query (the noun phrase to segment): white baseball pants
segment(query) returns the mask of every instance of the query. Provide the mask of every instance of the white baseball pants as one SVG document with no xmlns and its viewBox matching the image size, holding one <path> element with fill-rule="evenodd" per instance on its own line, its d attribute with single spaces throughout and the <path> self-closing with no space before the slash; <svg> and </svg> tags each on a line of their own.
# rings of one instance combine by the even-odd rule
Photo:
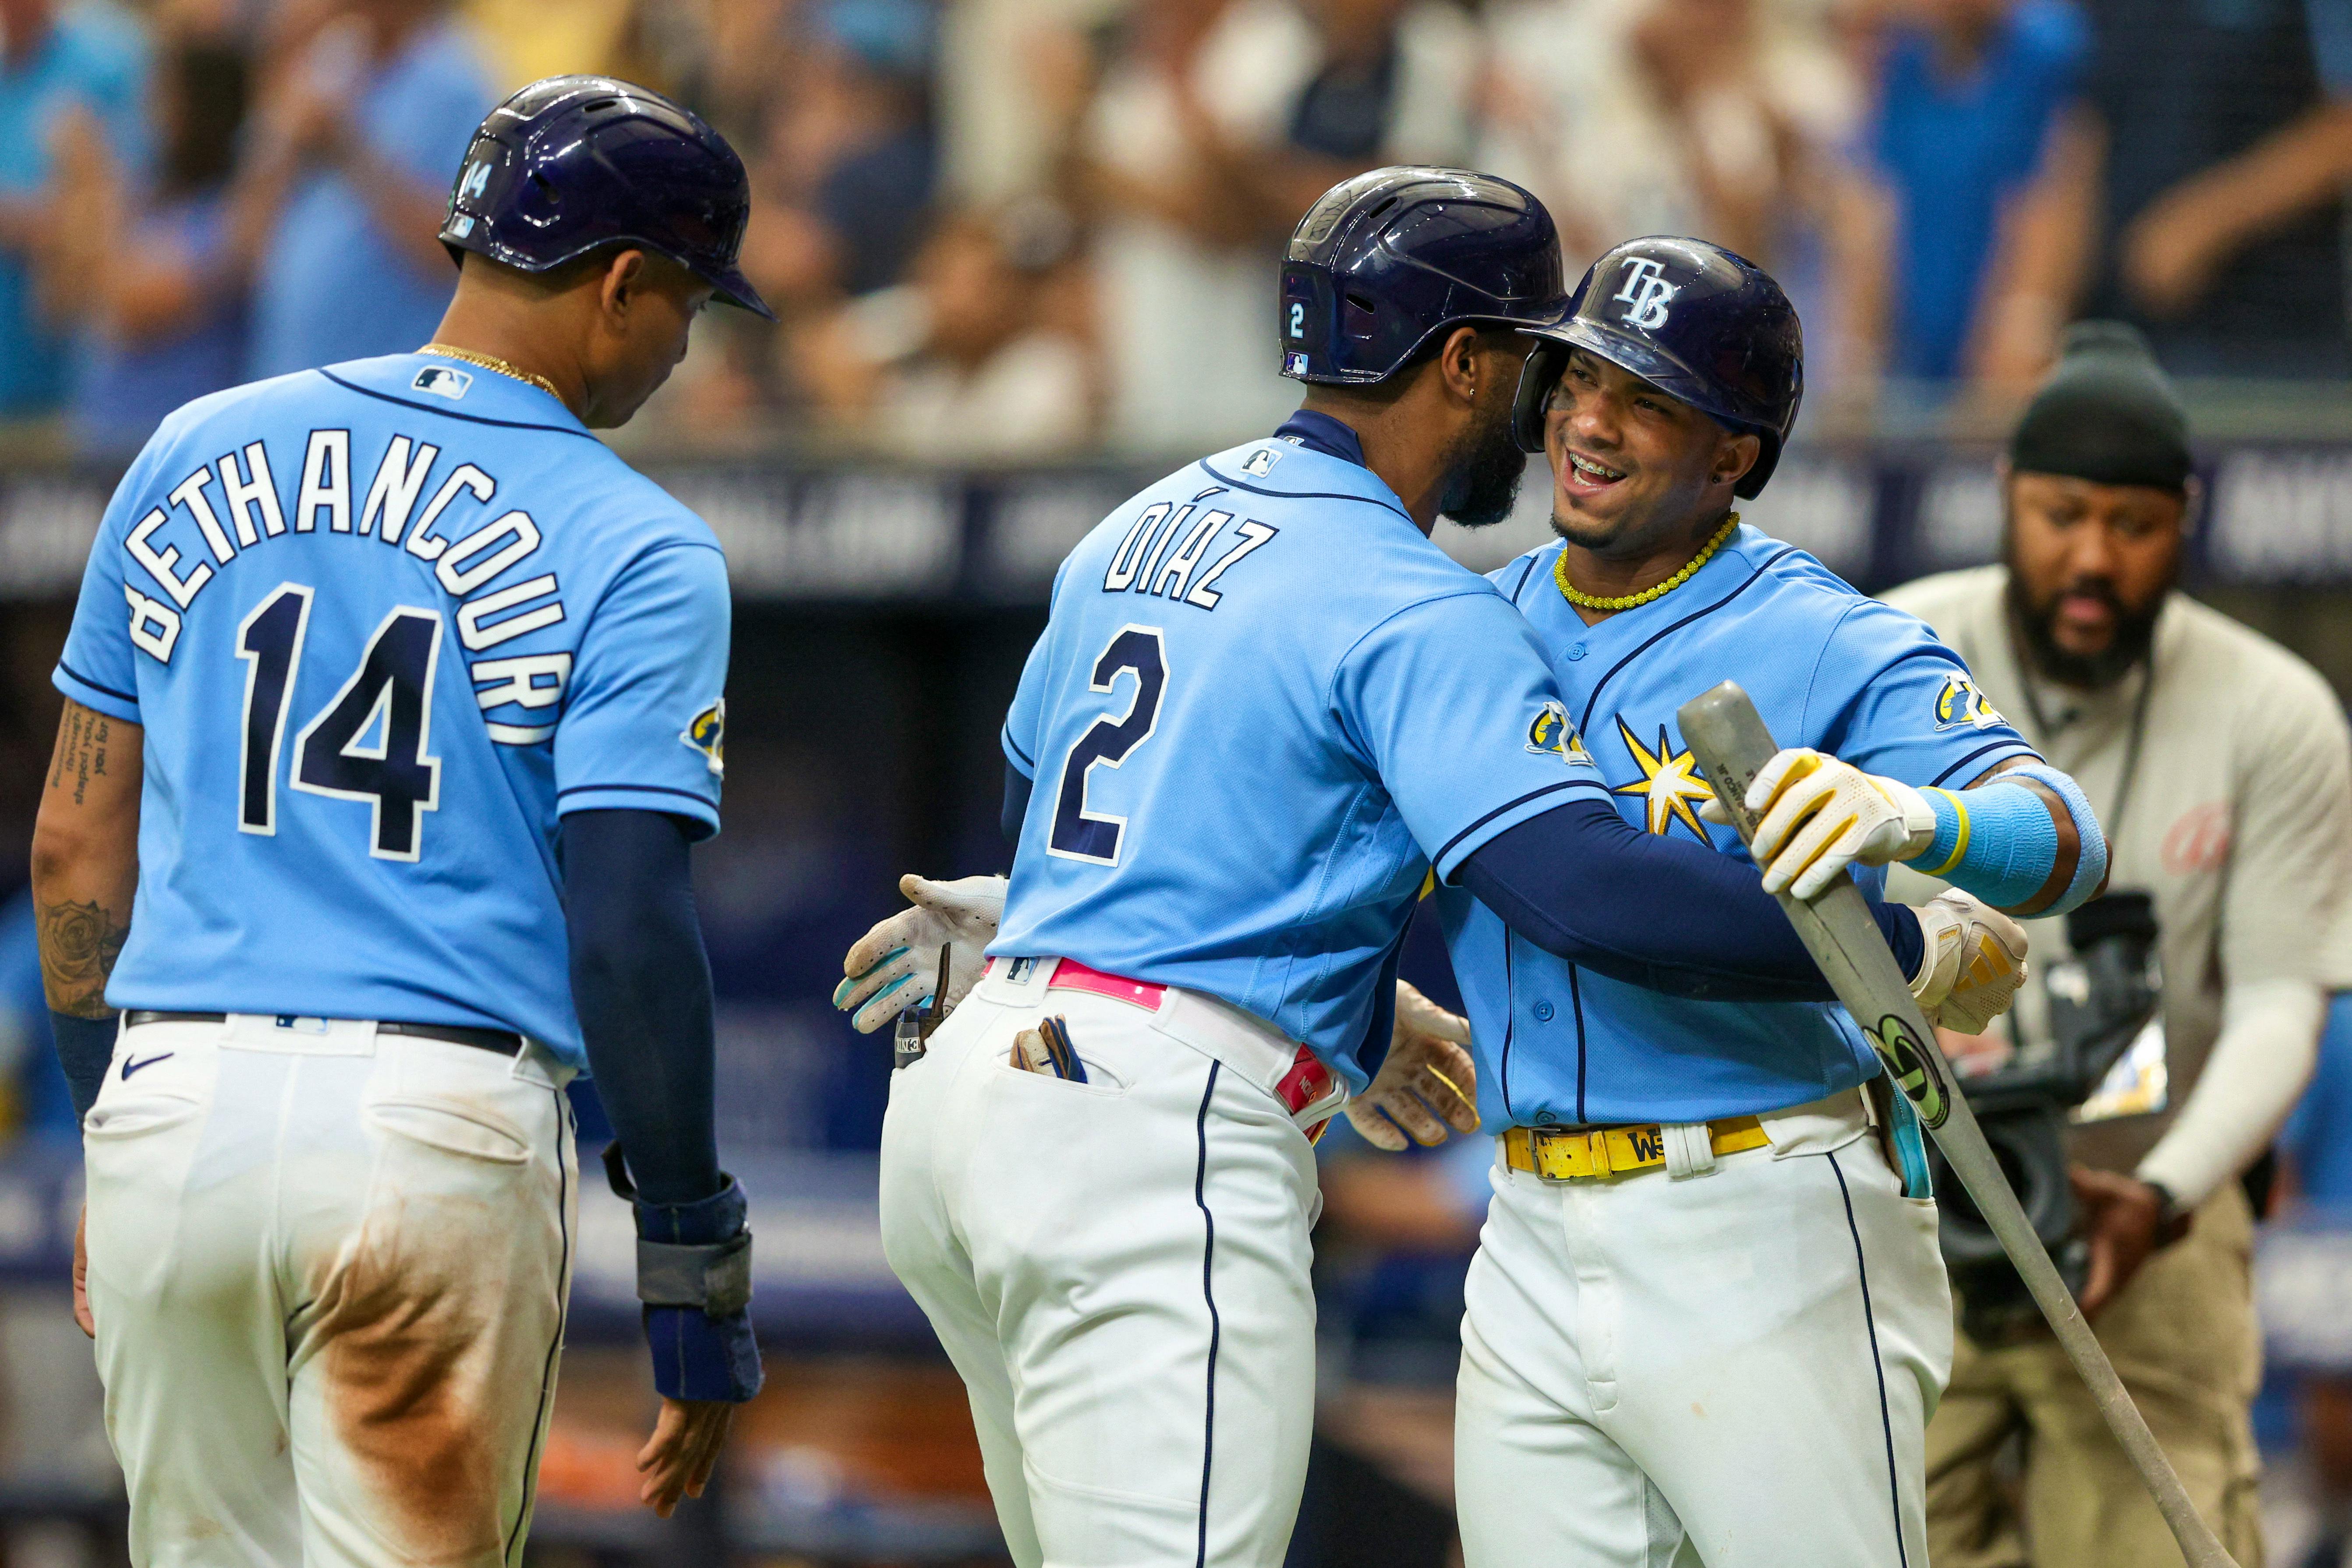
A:
<svg viewBox="0 0 2352 1568">
<path fill-rule="evenodd" d="M 1315 1348 L 1308 1231 L 1320 1202 L 1310 1143 L 1269 1089 L 1297 1050 L 1261 1022 L 1202 996 L 1172 990 L 1157 1011 L 1106 996 L 1045 987 L 1055 961 L 1041 961 L 1016 984 L 1001 961 L 932 1037 L 927 1057 L 895 1074 L 881 1149 L 881 1220 L 888 1261 L 925 1310 L 966 1384 L 996 1510 L 1018 1568 L 1277 1568 L 1300 1502 L 1311 1424 Z M 1016 1033 L 1059 1014 L 1090 1079 L 1084 1084 L 1009 1065 Z"/>
<path fill-rule="evenodd" d="M 554 1380 L 568 1286 L 577 1181 L 562 1068 L 532 1046 L 514 1059 L 466 1045 L 376 1034 L 373 1024 L 234 1015 L 226 1024 L 159 1023 L 126 1029 L 86 1129 L 89 1279 L 110 1437 L 129 1483 L 131 1556 L 139 1567 L 496 1568 L 519 1563 Z"/>
<path fill-rule="evenodd" d="M 1906 1198 L 1854 1093 L 1762 1119 L 1774 1145 L 1716 1157 L 1713 1170 L 1678 1180 L 1663 1169 L 1599 1181 L 1554 1184 L 1497 1164 L 1494 1200 L 1468 1279 L 1456 1435 L 1457 1505 L 1466 1568 L 1926 1568 L 1924 1427 L 1951 1369 L 1953 1319 L 1932 1201 Z"/>
</svg>

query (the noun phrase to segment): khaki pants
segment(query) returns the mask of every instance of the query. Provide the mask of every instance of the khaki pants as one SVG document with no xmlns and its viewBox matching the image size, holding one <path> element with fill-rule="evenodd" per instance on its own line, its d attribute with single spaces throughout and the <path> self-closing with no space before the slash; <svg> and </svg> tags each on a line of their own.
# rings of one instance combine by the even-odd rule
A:
<svg viewBox="0 0 2352 1568">
<path fill-rule="evenodd" d="M 1987 1351 L 1959 1334 L 1951 1383 L 1927 1432 L 1929 1555 L 1937 1568 L 2139 1568 L 2183 1562 L 2168 1531 L 2058 1344 L 2045 1336 L 2021 1345 Z M 2095 1322 L 2100 1340 L 2197 1508 L 2242 1568 L 2261 1568 L 2263 1554 L 2256 1511 L 2258 1460 L 2247 1412 L 2260 1377 L 2260 1345 L 2249 1284 L 2252 1211 L 2233 1181 L 2201 1206 L 2189 1237 L 2151 1259 Z M 2025 1437 L 2022 1497 L 1996 1473 L 1995 1455 L 2014 1432 Z"/>
</svg>

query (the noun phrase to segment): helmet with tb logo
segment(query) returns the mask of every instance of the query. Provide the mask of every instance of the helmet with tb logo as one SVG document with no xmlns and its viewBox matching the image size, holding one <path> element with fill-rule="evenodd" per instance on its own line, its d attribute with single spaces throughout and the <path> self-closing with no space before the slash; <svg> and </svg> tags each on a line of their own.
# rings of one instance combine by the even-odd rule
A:
<svg viewBox="0 0 2352 1568">
<path fill-rule="evenodd" d="M 1759 458 L 1735 488 L 1738 496 L 1753 499 L 1765 487 L 1797 417 L 1802 392 L 1802 338 L 1798 314 L 1777 282 L 1756 265 L 1721 247 L 1693 238 L 1655 237 L 1626 241 L 1607 252 L 1589 269 L 1563 313 L 1548 323 L 1526 329 L 1539 341 L 1523 373 L 1515 410 L 1515 435 L 1523 450 L 1543 452 L 1548 403 L 1573 347 L 1592 353 L 1732 428 L 1761 437 Z"/>
<path fill-rule="evenodd" d="M 608 244 L 634 246 L 665 256 L 710 285 L 718 298 L 772 321 L 775 317 L 738 268 L 738 254 L 750 211 L 750 185 L 743 163 L 723 137 L 694 114 L 658 93 L 613 78 L 567 75 L 532 82 L 491 111 L 474 134 L 449 203 L 440 238 L 456 259 L 467 249 L 526 272 L 544 273 Z"/>
<path fill-rule="evenodd" d="M 1505 180 L 1469 171 L 1423 166 L 1398 166 L 1371 171 L 1335 185 L 1310 208 L 1293 234 L 1282 269 L 1278 320 L 1285 376 L 1317 384 L 1363 384 L 1382 381 L 1402 368 L 1437 333 L 1463 323 L 1531 326 L 1558 316 L 1564 283 L 1557 231 L 1549 215 L 1534 195 Z"/>
</svg>

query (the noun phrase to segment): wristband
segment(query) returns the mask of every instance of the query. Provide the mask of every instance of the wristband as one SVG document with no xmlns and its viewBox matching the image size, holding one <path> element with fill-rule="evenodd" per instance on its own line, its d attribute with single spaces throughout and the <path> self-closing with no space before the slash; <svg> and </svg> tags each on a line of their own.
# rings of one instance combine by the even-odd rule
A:
<svg viewBox="0 0 2352 1568">
<path fill-rule="evenodd" d="M 86 1118 L 100 1093 L 114 1051 L 120 1027 L 119 1016 L 95 1019 L 50 1011 L 50 1016 L 57 1054 L 79 1119 Z"/>
<path fill-rule="evenodd" d="M 741 1403 L 758 1394 L 764 1379 L 757 1342 L 747 1312 L 716 1318 L 691 1307 L 647 1307 L 644 1309 L 644 1325 L 653 1363 L 655 1388 L 664 1397 L 681 1401 Z"/>
<path fill-rule="evenodd" d="M 698 1308 L 714 1316 L 724 1317 L 745 1311 L 751 1298 L 751 1233 L 746 1225 L 748 1203 L 740 1184 L 730 1177 L 721 1192 L 690 1205 L 659 1205 L 638 1201 L 635 1205 L 637 1233 L 637 1295 L 648 1306 Z"/>
<path fill-rule="evenodd" d="M 2058 828 L 2041 795 L 2001 774 L 1986 785 L 1958 793 L 1937 788 L 1923 792 L 1937 815 L 1937 832 L 1929 847 L 1911 862 L 1927 875 L 1936 876 L 2000 910 L 2024 904 L 2041 889 L 2056 866 Z"/>
<path fill-rule="evenodd" d="M 2049 789 L 2062 800 L 2075 827 L 2080 846 L 2074 876 L 2057 901 L 2042 912 L 2044 917 L 2069 912 L 2087 901 L 2105 879 L 2109 864 L 2109 849 L 2102 828 L 2084 792 L 2071 775 L 2041 761 L 2032 761 L 2006 770 L 2011 777 L 2029 778 Z"/>
<path fill-rule="evenodd" d="M 2174 1193 L 2161 1182 L 2137 1178 L 2157 1194 L 2159 1205 L 2158 1226 L 2154 1240 L 2154 1249 L 2161 1251 L 2187 1237 L 2193 1219 L 2193 1211 L 2183 1208 Z"/>
<path fill-rule="evenodd" d="M 637 1290 L 658 1394 L 677 1400 L 741 1402 L 758 1394 L 763 1380 L 757 1343 L 747 1310 L 751 1293 L 748 1201 L 739 1183 L 730 1176 L 720 1192 L 691 1204 L 669 1205 L 634 1201 L 637 1240 Z"/>
</svg>

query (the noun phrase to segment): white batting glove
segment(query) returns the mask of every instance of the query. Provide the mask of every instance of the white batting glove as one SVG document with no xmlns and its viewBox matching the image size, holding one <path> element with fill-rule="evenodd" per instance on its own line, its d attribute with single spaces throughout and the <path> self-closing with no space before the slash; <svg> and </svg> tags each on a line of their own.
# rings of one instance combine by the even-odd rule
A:
<svg viewBox="0 0 2352 1568">
<path fill-rule="evenodd" d="M 1393 1152 L 1405 1149 L 1408 1140 L 1432 1147 L 1448 1140 L 1448 1127 L 1466 1134 L 1478 1131 L 1474 1062 L 1464 1047 L 1471 1039 L 1468 1022 L 1431 1002 L 1408 983 L 1396 984 L 1396 1015 L 1389 1053 L 1365 1092 L 1349 1100 L 1345 1110 L 1351 1124 L 1369 1142 Z"/>
<path fill-rule="evenodd" d="M 926 1002 L 936 987 L 942 949 L 950 952 L 949 981 L 941 1012 L 951 1010 L 977 982 L 984 965 L 984 949 L 995 934 L 1002 919 L 1007 879 L 1000 876 L 977 876 L 943 883 L 909 874 L 901 878 L 899 889 L 914 906 L 875 925 L 845 955 L 844 966 L 846 976 L 832 998 L 836 1009 L 854 1013 L 852 1022 L 858 1031 L 870 1034 L 894 1020 L 900 1012 Z"/>
<path fill-rule="evenodd" d="M 1864 773 L 1848 763 L 1809 748 L 1791 748 L 1780 751 L 1752 781 L 1744 801 L 1748 811 L 1761 815 L 1750 846 L 1768 894 L 1788 889 L 1800 899 L 1811 899 L 1834 883 L 1851 863 L 1875 865 L 1914 858 L 1934 842 L 1937 824 L 1932 808 L 1920 792 L 1898 781 Z M 1711 822 L 1730 823 L 1730 816 L 1712 798 L 1702 805 L 1700 815 Z"/>
<path fill-rule="evenodd" d="M 1978 1035 L 2008 1008 L 2029 973 L 2026 932 L 2020 923 L 1966 892 L 1949 889 L 1916 910 L 1926 943 L 1920 973 L 1910 981 L 1911 992 L 1933 1024 L 1966 1035 Z"/>
</svg>

